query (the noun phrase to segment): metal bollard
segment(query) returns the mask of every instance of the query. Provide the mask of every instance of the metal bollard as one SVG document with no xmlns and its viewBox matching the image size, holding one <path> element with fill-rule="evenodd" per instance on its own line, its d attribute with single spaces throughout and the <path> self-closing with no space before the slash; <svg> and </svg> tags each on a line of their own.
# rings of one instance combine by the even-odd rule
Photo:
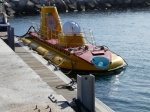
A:
<svg viewBox="0 0 150 112">
<path fill-rule="evenodd" d="M 81 108 L 82 110 L 82 112 L 87 112 L 85 111 L 88 110 L 91 112 L 95 112 L 95 77 L 92 75 L 84 75 L 82 76 L 78 75 L 77 78 L 77 101 L 78 99 L 81 103 L 83 105 Z M 83 108 L 83 106 L 87 109 L 86 110 Z"/>
<path fill-rule="evenodd" d="M 14 28 L 9 26 L 8 28 L 7 26 L 8 39 L 8 44 L 10 48 L 14 51 L 15 50 L 14 43 Z"/>
</svg>

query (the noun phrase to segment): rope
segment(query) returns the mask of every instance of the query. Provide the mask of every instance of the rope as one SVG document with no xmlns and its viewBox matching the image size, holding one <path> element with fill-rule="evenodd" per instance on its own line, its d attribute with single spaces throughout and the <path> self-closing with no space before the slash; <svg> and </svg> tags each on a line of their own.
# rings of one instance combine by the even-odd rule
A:
<svg viewBox="0 0 150 112">
<path fill-rule="evenodd" d="M 73 70 L 76 63 L 76 60 L 74 64 L 73 63 L 72 56 L 71 58 L 71 65 L 72 67 L 70 71 L 64 74 L 68 74 L 67 75 L 71 73 Z"/>
<path fill-rule="evenodd" d="M 15 36 L 19 38 L 24 37 L 29 33 L 32 28 L 33 28 L 35 32 L 37 32 L 34 26 L 30 26 L 30 28 L 28 30 L 25 34 L 21 36 L 15 35 Z"/>
<path fill-rule="evenodd" d="M 72 72 L 72 68 L 70 71 L 66 72 L 63 73 L 67 75 L 70 74 Z"/>
<path fill-rule="evenodd" d="M 67 89 L 71 91 L 72 91 L 77 88 L 74 86 L 76 82 L 77 81 L 73 78 L 71 78 L 72 82 L 71 80 L 70 83 L 63 85 L 59 85 L 55 87 L 58 89 Z"/>
<path fill-rule="evenodd" d="M 54 71 L 59 70 L 59 66 L 66 60 L 64 58 L 63 61 L 57 65 L 55 64 L 53 64 L 54 68 L 55 66 Z"/>
<path fill-rule="evenodd" d="M 65 60 L 66 59 L 64 59 L 63 58 L 62 62 L 55 66 L 59 67 Z"/>
</svg>

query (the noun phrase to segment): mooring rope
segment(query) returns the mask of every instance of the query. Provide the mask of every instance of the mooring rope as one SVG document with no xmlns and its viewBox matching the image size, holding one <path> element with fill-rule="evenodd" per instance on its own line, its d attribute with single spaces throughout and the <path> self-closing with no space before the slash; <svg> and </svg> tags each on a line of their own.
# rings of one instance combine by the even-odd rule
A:
<svg viewBox="0 0 150 112">
<path fill-rule="evenodd" d="M 76 82 L 77 81 L 73 78 L 72 77 L 70 83 L 63 85 L 59 85 L 55 87 L 58 89 L 67 89 L 71 91 L 72 91 L 77 88 L 74 86 Z"/>
<path fill-rule="evenodd" d="M 36 33 L 37 32 L 35 27 L 34 26 L 30 26 L 30 27 L 27 32 L 23 35 L 22 36 L 14 35 L 15 37 L 20 38 L 24 37 L 31 31 L 32 27 Z"/>
</svg>

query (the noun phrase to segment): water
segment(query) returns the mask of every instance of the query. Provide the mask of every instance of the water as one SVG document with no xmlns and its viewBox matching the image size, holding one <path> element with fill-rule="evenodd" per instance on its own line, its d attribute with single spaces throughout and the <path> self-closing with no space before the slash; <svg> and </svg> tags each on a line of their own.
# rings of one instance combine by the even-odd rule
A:
<svg viewBox="0 0 150 112">
<path fill-rule="evenodd" d="M 111 76 L 105 77 L 96 77 L 96 81 L 95 86 L 96 97 L 102 101 L 110 107 L 117 112 L 150 112 L 150 76 L 149 72 L 150 66 L 149 61 L 150 63 L 150 30 L 149 32 L 150 26 L 150 9 L 138 9 L 134 10 L 112 11 L 106 11 L 102 12 L 96 11 L 84 12 L 62 13 L 60 14 L 61 20 L 64 24 L 67 20 L 71 20 L 75 21 L 79 24 L 81 28 L 91 28 L 94 32 L 94 36 L 98 45 L 105 45 L 109 47 L 113 51 L 120 55 L 127 61 L 128 65 L 127 69 L 119 74 Z M 10 20 L 11 25 L 15 28 L 15 35 L 21 35 L 25 34 L 30 26 L 31 26 L 32 22 L 39 23 L 40 19 L 39 15 L 31 16 L 24 16 L 12 18 Z"/>
</svg>

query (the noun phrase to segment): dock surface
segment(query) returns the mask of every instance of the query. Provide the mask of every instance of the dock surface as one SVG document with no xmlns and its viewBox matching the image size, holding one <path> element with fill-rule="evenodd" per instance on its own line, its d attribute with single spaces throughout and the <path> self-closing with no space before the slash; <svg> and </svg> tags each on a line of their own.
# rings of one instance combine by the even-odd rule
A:
<svg viewBox="0 0 150 112">
<path fill-rule="evenodd" d="M 51 67 L 52 69 L 53 70 L 49 69 L 50 64 L 49 66 L 47 63 L 48 62 L 43 60 L 45 59 L 41 60 L 44 61 L 44 64 L 42 63 L 32 55 L 38 55 L 35 51 L 31 50 L 28 52 L 25 48 L 21 47 L 17 42 L 15 46 L 15 51 L 19 56 L 20 57 L 22 58 L 24 62 L 28 64 L 30 68 L 36 72 L 38 76 L 39 75 L 42 79 L 42 80 L 48 84 L 51 88 L 59 94 L 60 94 L 65 97 L 67 101 L 72 101 L 72 97 L 73 98 L 77 96 L 77 92 L 75 91 L 71 91 L 67 89 L 57 89 L 56 86 L 63 85 L 67 84 L 55 74 L 57 73 L 61 75 L 65 75 L 59 71 L 55 71 L 54 69 L 56 68 L 53 66 Z M 38 56 L 41 57 L 42 59 L 42 56 Z"/>
<path fill-rule="evenodd" d="M 35 52 L 33 50 L 29 50 L 29 48 L 22 43 L 18 41 L 16 41 L 15 46 L 15 52 L 13 52 L 0 38 L 0 93 L 0 100 L 1 98 L 0 105 L 1 111 L 6 112 L 35 112 L 41 110 L 41 112 L 48 112 L 51 110 L 47 110 L 51 108 L 53 112 L 72 112 L 76 111 L 72 109 L 66 102 L 71 102 L 74 97 L 75 99 L 77 95 L 77 91 L 71 91 L 67 89 L 57 89 L 56 86 L 63 85 L 70 82 L 71 80 L 65 75 L 60 71 L 55 71 L 53 65 L 47 65 L 47 61 Z M 113 110 L 97 99 L 96 100 L 95 104 L 96 108 L 96 112 L 114 112 Z M 60 103 L 55 103 L 51 101 L 48 97 L 52 97 Z M 0 34 L 0 37 L 2 37 L 2 34 Z"/>
<path fill-rule="evenodd" d="M 27 64 L 10 48 L 0 39 L 0 111 L 3 112 L 39 112 L 49 112 L 51 108 L 51 112 L 74 112 L 74 110 L 65 102 L 67 101 L 62 95 L 55 92 L 48 84 L 49 83 L 44 82 L 42 78 Z M 48 97 L 54 97 L 57 101 L 57 103 L 53 103 Z M 35 68 L 41 67 L 38 65 Z M 25 55 L 23 50 L 22 53 Z M 52 78 L 55 79 L 55 77 Z"/>
</svg>

